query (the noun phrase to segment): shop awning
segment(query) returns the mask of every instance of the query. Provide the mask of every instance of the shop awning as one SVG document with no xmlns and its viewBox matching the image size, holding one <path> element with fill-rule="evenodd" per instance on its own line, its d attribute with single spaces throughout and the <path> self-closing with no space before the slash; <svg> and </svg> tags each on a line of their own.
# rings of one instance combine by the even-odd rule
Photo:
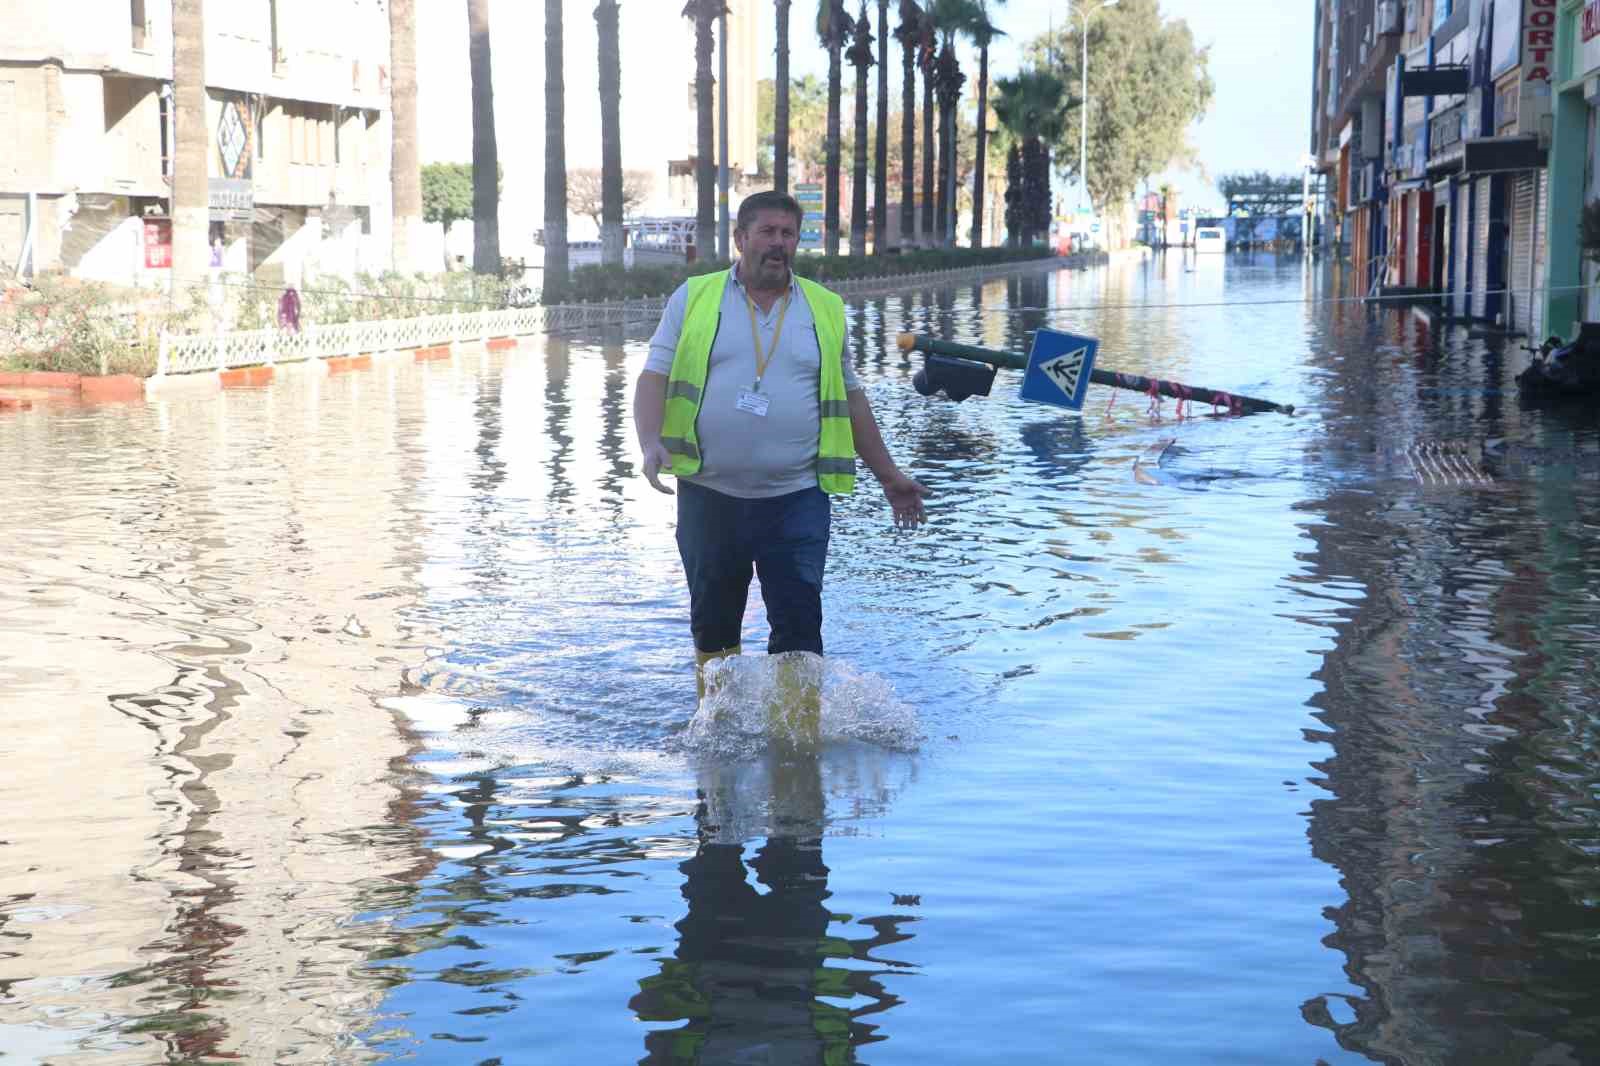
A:
<svg viewBox="0 0 1600 1066">
<path fill-rule="evenodd" d="M 1403 70 L 1400 77 L 1400 90 L 1403 97 L 1452 96 L 1468 93 L 1470 86 L 1469 68 L 1463 65 L 1410 68 Z"/>
<path fill-rule="evenodd" d="M 1485 173 L 1544 169 L 1547 165 L 1548 151 L 1540 145 L 1536 136 L 1501 136 L 1482 138 L 1469 138 L 1464 143 L 1463 170 L 1469 173 Z"/>
</svg>

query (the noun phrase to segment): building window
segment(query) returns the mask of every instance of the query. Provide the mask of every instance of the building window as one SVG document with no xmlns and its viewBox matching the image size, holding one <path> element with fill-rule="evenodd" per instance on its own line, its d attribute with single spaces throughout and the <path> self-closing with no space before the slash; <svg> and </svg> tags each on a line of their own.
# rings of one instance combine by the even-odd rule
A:
<svg viewBox="0 0 1600 1066">
<path fill-rule="evenodd" d="M 145 50 L 147 45 L 147 24 L 145 0 L 131 0 L 131 37 L 132 47 L 136 50 Z"/>
<path fill-rule="evenodd" d="M 163 176 L 171 176 L 172 170 L 171 139 L 170 140 L 172 117 L 171 109 L 172 89 L 169 83 L 162 86 L 158 93 L 160 134 L 161 172 Z"/>
</svg>

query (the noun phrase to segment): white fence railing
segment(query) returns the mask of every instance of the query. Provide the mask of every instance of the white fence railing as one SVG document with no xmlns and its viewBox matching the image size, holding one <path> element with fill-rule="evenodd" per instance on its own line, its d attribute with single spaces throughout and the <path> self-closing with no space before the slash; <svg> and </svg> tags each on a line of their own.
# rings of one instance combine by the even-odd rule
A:
<svg viewBox="0 0 1600 1066">
<path fill-rule="evenodd" d="M 539 306 L 321 325 L 311 324 L 297 331 L 274 328 L 202 334 L 161 333 L 156 375 L 184 374 L 452 344 L 611 325 L 651 324 L 660 317 L 667 299 L 660 297 L 626 301 Z M 844 294 L 900 290 L 931 284 L 943 284 L 1048 266 L 1060 267 L 1061 260 L 1052 258 L 828 282 L 829 288 Z"/>
<path fill-rule="evenodd" d="M 613 324 L 627 324 L 658 319 L 665 302 L 662 298 L 611 303 L 542 306 L 321 325 L 309 324 L 297 332 L 276 328 L 203 334 L 161 334 L 156 374 L 181 374 L 445 345 Z"/>
</svg>

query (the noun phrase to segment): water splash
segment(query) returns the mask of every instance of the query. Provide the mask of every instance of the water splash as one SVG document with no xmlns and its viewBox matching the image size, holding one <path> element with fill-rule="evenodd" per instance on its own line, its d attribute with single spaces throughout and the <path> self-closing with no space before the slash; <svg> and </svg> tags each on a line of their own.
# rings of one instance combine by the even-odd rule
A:
<svg viewBox="0 0 1600 1066">
<path fill-rule="evenodd" d="M 887 681 L 873 674 L 860 672 L 845 662 L 800 651 L 771 656 L 733 656 L 706 665 L 706 694 L 686 731 L 685 744 L 690 752 L 704 756 L 737 759 L 751 758 L 773 747 L 807 748 L 832 741 L 861 741 L 892 751 L 913 752 L 922 736 L 914 709 L 896 697 Z"/>
</svg>

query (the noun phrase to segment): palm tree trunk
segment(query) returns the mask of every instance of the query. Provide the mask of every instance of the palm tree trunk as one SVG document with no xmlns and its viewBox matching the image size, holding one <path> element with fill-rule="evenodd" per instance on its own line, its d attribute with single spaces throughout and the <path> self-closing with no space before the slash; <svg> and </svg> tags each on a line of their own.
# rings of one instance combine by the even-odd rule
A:
<svg viewBox="0 0 1600 1066">
<path fill-rule="evenodd" d="M 696 169 L 697 201 L 696 250 L 699 257 L 714 257 L 716 220 L 715 127 L 712 62 L 714 45 L 712 4 L 706 0 L 702 0 L 694 10 L 696 71 L 695 89 L 697 126 Z"/>
<path fill-rule="evenodd" d="M 791 0 L 777 0 L 775 99 L 774 105 L 775 149 L 774 171 L 775 191 L 787 194 L 790 148 L 790 130 L 789 31 Z"/>
<path fill-rule="evenodd" d="M 925 53 L 923 68 L 923 105 L 922 109 L 923 129 L 922 195 L 919 242 L 922 246 L 931 246 L 934 227 L 935 197 L 934 80 L 936 75 L 932 61 Z"/>
<path fill-rule="evenodd" d="M 620 123 L 620 71 L 619 8 L 617 0 L 601 0 L 594 13 L 597 24 L 602 155 L 600 232 L 602 244 L 602 265 L 621 266 L 624 261 L 624 216 Z"/>
<path fill-rule="evenodd" d="M 976 249 L 984 246 L 983 231 L 985 180 L 987 165 L 987 128 L 988 47 L 985 43 L 980 48 L 980 65 L 977 95 L 977 113 L 973 202 L 973 214 L 971 232 L 971 246 Z"/>
<path fill-rule="evenodd" d="M 474 272 L 486 274 L 499 274 L 501 269 L 498 228 L 498 196 L 499 174 L 494 116 L 488 0 L 468 0 L 472 107 L 474 251 Z M 554 39 L 559 53 L 559 7 Z M 550 30 L 547 25 L 547 49 Z M 547 84 L 547 108 L 549 103 Z"/>
<path fill-rule="evenodd" d="M 966 78 L 960 71 L 952 40 L 947 39 L 939 57 L 937 82 L 941 125 L 939 207 L 937 233 L 941 246 L 954 246 L 956 238 L 956 169 L 958 160 L 956 149 L 957 124 L 956 115 L 960 92 Z"/>
<path fill-rule="evenodd" d="M 855 136 L 852 181 L 852 215 L 850 231 L 850 256 L 855 257 L 865 256 L 866 252 L 868 181 L 868 69 L 872 62 L 870 26 L 864 0 L 861 15 L 856 24 L 856 35 L 850 58 L 856 69 L 856 81 L 854 105 Z"/>
<path fill-rule="evenodd" d="M 878 0 L 879 9 L 878 30 L 877 127 L 874 169 L 873 250 L 875 254 L 882 254 L 887 247 L 888 125 L 888 29 L 887 20 L 889 0 Z"/>
<path fill-rule="evenodd" d="M 950 179 L 953 160 L 953 143 L 952 136 L 954 99 L 950 91 L 950 67 L 953 62 L 951 46 L 947 40 L 939 55 L 936 67 L 936 85 L 939 137 L 937 165 L 938 175 L 934 236 L 939 246 L 948 245 L 950 238 Z"/>
<path fill-rule="evenodd" d="M 832 40 L 828 48 L 829 58 L 827 121 L 826 140 L 824 250 L 826 255 L 835 256 L 839 254 L 840 238 L 841 116 L 842 73 L 841 68 L 841 35 L 836 28 L 832 32 Z"/>
<path fill-rule="evenodd" d="M 567 197 L 564 128 L 564 66 L 563 17 L 561 0 L 545 0 L 545 155 L 544 194 L 544 253 L 543 300 L 553 293 L 558 299 L 569 286 L 569 261 L 567 239 Z"/>
<path fill-rule="evenodd" d="M 173 0 L 174 98 L 174 137 L 172 214 L 172 276 L 175 296 L 176 286 L 203 281 L 209 270 L 209 189 L 207 168 L 209 140 L 206 106 L 203 0 Z"/>
<path fill-rule="evenodd" d="M 900 219 L 900 245 L 905 246 L 913 245 L 916 226 L 915 119 L 916 75 L 913 12 L 908 0 L 901 0 L 900 29 L 902 52 L 902 159 Z"/>
<path fill-rule="evenodd" d="M 415 17 L 415 0 L 391 0 L 389 11 L 391 39 L 391 126 L 392 134 L 391 189 L 393 205 L 392 262 L 395 270 L 406 274 L 419 268 L 416 262 L 418 235 L 423 221 L 418 146 Z"/>
</svg>

